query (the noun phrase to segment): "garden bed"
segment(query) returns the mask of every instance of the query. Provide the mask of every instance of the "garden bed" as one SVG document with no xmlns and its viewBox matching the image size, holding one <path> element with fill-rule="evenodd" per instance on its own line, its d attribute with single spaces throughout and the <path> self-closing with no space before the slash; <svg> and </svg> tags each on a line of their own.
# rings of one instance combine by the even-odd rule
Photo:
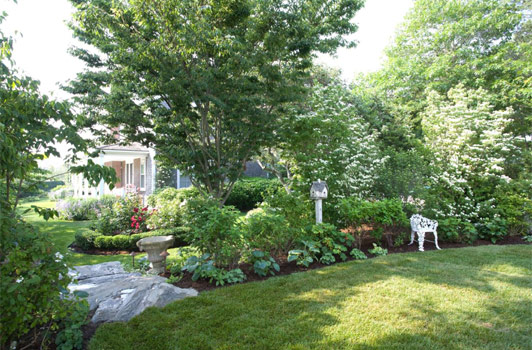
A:
<svg viewBox="0 0 532 350">
<path fill-rule="evenodd" d="M 244 263 L 237 266 L 246 274 L 246 279 L 243 283 L 266 280 L 272 277 L 287 275 L 294 273 L 327 267 L 336 264 L 327 265 L 316 261 L 307 267 L 299 266 L 294 262 L 288 262 L 286 256 L 276 257 L 276 261 L 279 263 L 280 271 L 274 276 L 269 275 L 264 277 L 258 275 L 254 272 L 251 264 Z M 497 245 L 501 245 L 532 244 L 524 241 L 521 236 L 506 236 L 495 244 L 487 240 L 478 240 L 471 244 L 461 243 L 439 242 L 440 248 L 445 249 L 470 247 L 474 246 Z M 200 292 L 228 286 L 217 286 L 207 280 L 202 280 L 192 281 L 192 273 L 184 273 L 184 277 L 173 285 L 182 288 L 193 288 Z M 398 247 L 387 248 L 389 254 L 405 253 L 418 251 L 418 243 L 414 242 L 412 245 L 404 244 Z M 364 243 L 361 250 L 367 255 L 368 259 L 376 257 L 367 251 L 373 247 L 371 241 L 367 239 Z M 425 251 L 436 250 L 435 244 L 426 240 L 424 247 Z M 352 256 L 348 256 L 346 261 L 350 261 L 355 260 Z M 170 277 L 170 273 L 167 272 L 163 277 Z M 337 261 L 338 264 L 343 261 Z"/>
</svg>

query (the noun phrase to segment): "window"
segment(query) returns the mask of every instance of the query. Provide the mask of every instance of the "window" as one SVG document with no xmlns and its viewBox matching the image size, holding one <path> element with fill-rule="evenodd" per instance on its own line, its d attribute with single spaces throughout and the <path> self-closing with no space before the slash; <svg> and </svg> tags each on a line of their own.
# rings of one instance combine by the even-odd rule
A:
<svg viewBox="0 0 532 350">
<path fill-rule="evenodd" d="M 189 176 L 180 176 L 180 181 L 179 188 L 186 188 L 191 186 L 191 182 Z"/>
<path fill-rule="evenodd" d="M 145 158 L 143 159 L 141 159 L 140 170 L 140 187 L 143 191 L 145 189 L 146 171 L 146 164 Z"/>
<path fill-rule="evenodd" d="M 126 184 L 133 184 L 133 163 L 127 163 L 126 166 Z"/>
</svg>

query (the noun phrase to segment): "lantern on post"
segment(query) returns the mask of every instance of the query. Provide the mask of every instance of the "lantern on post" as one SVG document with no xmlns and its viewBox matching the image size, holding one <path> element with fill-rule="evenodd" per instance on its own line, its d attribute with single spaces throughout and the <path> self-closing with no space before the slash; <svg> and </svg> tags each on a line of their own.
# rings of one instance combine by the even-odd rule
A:
<svg viewBox="0 0 532 350">
<path fill-rule="evenodd" d="M 311 187 L 310 194 L 310 198 L 314 200 L 315 202 L 316 220 L 316 224 L 322 223 L 322 200 L 327 198 L 328 194 L 328 187 L 325 181 L 322 182 L 319 178 L 317 182 L 313 182 Z"/>
</svg>

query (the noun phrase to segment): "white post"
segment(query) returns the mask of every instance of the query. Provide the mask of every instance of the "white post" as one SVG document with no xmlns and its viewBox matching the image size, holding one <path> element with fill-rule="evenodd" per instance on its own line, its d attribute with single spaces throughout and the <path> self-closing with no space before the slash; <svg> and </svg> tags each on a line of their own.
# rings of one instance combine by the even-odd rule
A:
<svg viewBox="0 0 532 350">
<path fill-rule="evenodd" d="M 104 179 L 101 179 L 99 185 L 99 190 L 98 197 L 100 197 L 100 199 L 103 195 L 105 190 L 105 184 L 103 180 Z M 99 161 L 99 165 L 103 166 L 104 164 L 104 155 L 102 151 L 100 154 Z"/>
<path fill-rule="evenodd" d="M 322 200 L 320 199 L 316 199 L 318 200 L 315 200 L 316 221 L 316 224 L 318 224 L 322 223 Z"/>
</svg>

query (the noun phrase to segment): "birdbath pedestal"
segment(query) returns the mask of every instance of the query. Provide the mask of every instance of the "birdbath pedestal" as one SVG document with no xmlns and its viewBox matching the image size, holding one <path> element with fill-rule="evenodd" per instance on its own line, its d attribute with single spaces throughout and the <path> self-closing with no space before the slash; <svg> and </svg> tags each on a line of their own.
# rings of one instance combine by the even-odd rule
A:
<svg viewBox="0 0 532 350">
<path fill-rule="evenodd" d="M 164 263 L 165 257 L 160 254 L 165 251 L 173 245 L 174 241 L 174 236 L 153 236 L 151 237 L 147 237 L 140 240 L 136 243 L 137 247 L 142 251 L 146 251 L 151 268 L 147 273 L 155 274 L 159 274 L 164 272 Z"/>
</svg>

